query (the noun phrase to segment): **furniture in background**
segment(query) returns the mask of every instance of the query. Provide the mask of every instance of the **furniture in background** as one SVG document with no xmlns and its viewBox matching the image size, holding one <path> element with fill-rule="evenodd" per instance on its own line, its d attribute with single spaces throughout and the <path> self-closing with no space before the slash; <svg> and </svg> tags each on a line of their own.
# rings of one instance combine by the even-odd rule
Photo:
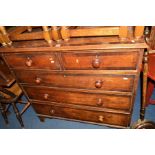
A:
<svg viewBox="0 0 155 155">
<path fill-rule="evenodd" d="M 147 62 L 145 68 L 146 73 L 147 77 L 147 85 L 146 96 L 146 100 L 145 104 L 142 105 L 142 107 L 144 112 L 142 113 L 145 114 L 145 112 L 146 107 L 151 104 L 155 104 L 155 100 L 150 97 L 152 96 L 155 86 L 155 54 L 155 26 L 146 26 L 145 31 L 145 38 L 146 42 L 148 45 L 148 49 L 147 49 L 149 54 L 148 55 L 145 61 Z M 131 126 L 131 128 L 136 129 L 154 129 L 155 127 L 155 123 L 151 121 L 147 120 L 139 120 Z M 142 81 L 142 85 L 144 83 L 143 79 Z M 145 115 L 144 114 L 144 119 L 145 117 Z M 143 68 L 142 71 L 144 70 Z"/>
<path fill-rule="evenodd" d="M 24 126 L 22 119 L 22 115 L 30 105 L 30 102 L 26 102 L 26 103 L 20 100 L 20 99 L 23 94 L 21 89 L 15 80 L 13 76 L 9 70 L 6 64 L 0 56 L 0 110 L 5 121 L 7 125 L 8 123 L 8 121 L 7 114 L 10 106 L 12 105 L 14 111 L 18 120 L 21 125 L 21 127 L 25 127 Z M 16 105 L 18 103 L 24 103 L 25 105 L 21 112 L 20 113 Z"/>
<path fill-rule="evenodd" d="M 154 53 L 150 53 L 148 59 L 149 57 L 148 64 L 148 82 L 147 93 L 147 97 L 146 106 L 148 106 L 150 104 L 155 104 L 155 99 L 151 99 L 151 97 L 153 93 L 155 86 L 155 51 Z"/>
<path fill-rule="evenodd" d="M 147 38 L 147 42 L 149 46 L 148 64 L 148 76 L 147 74 L 148 78 L 147 93 L 146 100 L 146 106 L 148 106 L 150 104 L 155 104 L 155 99 L 151 99 L 151 97 L 153 93 L 153 91 L 155 87 L 155 26 L 152 26 L 150 32 L 151 30 L 150 34 L 148 34 Z"/>
<path fill-rule="evenodd" d="M 143 77 L 144 81 L 143 86 L 143 98 L 141 110 L 141 119 L 144 120 L 147 81 L 147 60 L 148 52 L 143 50 L 147 47 L 143 37 L 144 27 L 142 26 L 129 27 L 125 26 L 93 27 L 70 26 L 54 27 L 27 27 L 17 27 L 7 30 L 7 35 L 12 44 L 8 44 L 0 49 L 3 58 L 15 76 L 18 83 L 24 91 L 27 97 L 42 122 L 46 117 L 53 118 L 57 118 L 80 121 L 110 126 L 114 127 L 125 128 L 130 126 L 133 108 L 138 82 L 142 60 L 144 60 L 144 71 Z"/>
<path fill-rule="evenodd" d="M 131 126 L 131 129 L 155 129 L 155 122 L 147 120 L 142 120 L 144 121 L 138 120 L 138 122 L 137 122 Z"/>
</svg>

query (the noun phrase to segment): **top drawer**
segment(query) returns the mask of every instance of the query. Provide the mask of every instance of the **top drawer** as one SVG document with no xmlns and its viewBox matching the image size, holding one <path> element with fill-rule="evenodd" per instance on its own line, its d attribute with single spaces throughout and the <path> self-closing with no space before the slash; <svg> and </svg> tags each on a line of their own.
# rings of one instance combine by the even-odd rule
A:
<svg viewBox="0 0 155 155">
<path fill-rule="evenodd" d="M 32 53 L 30 54 L 26 53 L 24 54 L 5 54 L 5 58 L 11 68 L 19 68 L 40 69 L 44 69 L 59 70 L 60 68 L 60 66 L 57 59 L 55 54 L 53 53 Z"/>
<path fill-rule="evenodd" d="M 69 69 L 73 70 L 84 69 L 82 70 L 88 69 L 97 70 L 95 69 L 104 70 L 116 70 L 114 69 L 121 70 L 135 70 L 137 66 L 138 54 L 139 56 L 138 51 L 133 51 L 129 52 L 115 52 L 89 53 L 80 53 L 76 52 L 70 53 L 66 53 L 62 54 L 63 64 L 65 69 L 69 70 Z"/>
</svg>

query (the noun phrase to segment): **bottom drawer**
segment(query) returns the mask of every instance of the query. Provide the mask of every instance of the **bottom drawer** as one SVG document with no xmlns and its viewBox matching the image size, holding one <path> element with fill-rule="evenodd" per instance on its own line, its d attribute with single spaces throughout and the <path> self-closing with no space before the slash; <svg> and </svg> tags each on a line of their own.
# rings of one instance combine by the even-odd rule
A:
<svg viewBox="0 0 155 155">
<path fill-rule="evenodd" d="M 91 122 L 110 125 L 117 126 L 127 127 L 129 125 L 130 121 L 130 116 L 129 114 L 117 113 L 110 112 L 96 111 L 72 108 L 64 107 L 62 107 L 58 105 L 51 105 L 39 104 L 33 103 L 33 106 L 35 110 L 38 114 L 51 116 L 65 118 L 71 119 Z"/>
</svg>

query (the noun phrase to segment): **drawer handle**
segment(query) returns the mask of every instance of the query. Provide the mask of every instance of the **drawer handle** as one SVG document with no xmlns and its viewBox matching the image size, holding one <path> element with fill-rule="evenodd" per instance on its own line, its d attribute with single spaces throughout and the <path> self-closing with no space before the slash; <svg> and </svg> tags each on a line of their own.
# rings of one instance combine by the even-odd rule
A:
<svg viewBox="0 0 155 155">
<path fill-rule="evenodd" d="M 101 123 L 102 122 L 104 121 L 105 117 L 101 115 L 98 117 L 98 119 Z"/>
<path fill-rule="evenodd" d="M 41 83 L 41 78 L 37 77 L 35 81 L 38 85 L 39 84 Z"/>
<path fill-rule="evenodd" d="M 54 108 L 53 110 L 52 108 L 50 111 L 51 114 L 54 114 L 55 112 Z"/>
<path fill-rule="evenodd" d="M 48 100 L 47 99 L 49 98 L 49 94 L 44 94 L 44 99 Z"/>
<path fill-rule="evenodd" d="M 103 104 L 101 97 L 99 100 L 98 98 L 97 106 L 102 106 Z"/>
<path fill-rule="evenodd" d="M 32 61 L 28 56 L 26 63 L 27 66 L 30 67 L 32 66 Z"/>
<path fill-rule="evenodd" d="M 95 58 L 92 62 L 92 63 L 93 68 L 97 68 L 96 69 L 100 67 L 100 62 L 99 58 Z"/>
<path fill-rule="evenodd" d="M 95 83 L 95 87 L 97 88 L 101 88 L 103 84 L 103 81 L 101 80 L 97 80 Z"/>
</svg>

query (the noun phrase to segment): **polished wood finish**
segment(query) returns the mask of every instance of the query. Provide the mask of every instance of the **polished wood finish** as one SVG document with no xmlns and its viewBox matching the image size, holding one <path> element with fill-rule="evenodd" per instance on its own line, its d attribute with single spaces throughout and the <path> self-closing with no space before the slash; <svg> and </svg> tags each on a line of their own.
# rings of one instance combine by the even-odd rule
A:
<svg viewBox="0 0 155 155">
<path fill-rule="evenodd" d="M 37 113 L 43 115 L 59 118 L 64 118 L 76 120 L 80 120 L 90 122 L 104 124 L 109 124 L 121 127 L 122 126 L 123 126 L 127 127 L 130 118 L 128 114 L 119 113 L 109 112 L 99 112 L 92 110 L 91 111 L 87 110 L 80 109 L 76 108 L 77 109 L 73 108 L 64 107 L 53 105 L 45 105 L 43 110 L 42 106 L 44 105 L 40 104 L 33 104 L 34 107 Z"/>
<path fill-rule="evenodd" d="M 65 69 L 74 69 L 72 70 L 81 69 L 79 70 L 88 69 L 105 69 L 116 70 L 114 69 L 122 70 L 120 69 L 126 70 L 124 69 L 131 70 L 129 69 L 133 70 L 136 69 L 138 53 L 130 51 L 131 52 L 119 52 L 118 50 L 116 54 L 116 52 L 112 52 L 104 51 L 104 53 L 97 53 L 96 50 L 94 54 L 93 51 L 89 53 L 79 53 L 75 51 L 72 53 L 64 53 L 62 56 L 64 64 Z M 121 63 L 124 62 L 126 63 Z"/>
<path fill-rule="evenodd" d="M 121 26 L 119 32 L 119 37 L 121 41 L 122 42 L 127 40 L 128 34 L 128 27 L 126 26 Z"/>
<path fill-rule="evenodd" d="M 57 26 L 52 26 L 52 30 L 51 31 L 53 40 L 57 42 L 58 44 L 61 40 L 61 35 L 59 31 L 61 31 L 58 29 L 61 29 Z"/>
<path fill-rule="evenodd" d="M 52 40 L 50 35 L 48 26 L 43 26 L 43 31 L 44 29 L 43 34 L 45 39 L 48 43 L 49 44 L 51 45 L 52 44 Z"/>
<path fill-rule="evenodd" d="M 5 59 L 9 62 L 9 66 L 12 68 L 20 68 L 27 69 L 25 68 L 34 69 L 45 69 L 58 70 L 60 69 L 58 61 L 54 53 L 48 53 L 50 54 L 45 53 L 41 53 L 36 55 L 35 53 L 28 53 L 30 54 L 26 53 L 28 54 L 11 54 L 11 55 L 9 54 L 5 55 Z"/>
<path fill-rule="evenodd" d="M 136 40 L 140 40 L 143 36 L 144 32 L 144 26 L 136 26 L 135 29 L 135 38 Z"/>
<path fill-rule="evenodd" d="M 141 40 L 143 36 L 144 26 L 137 26 L 133 27 L 123 26 L 109 26 L 107 27 L 103 26 L 97 27 L 83 26 L 85 27 L 77 26 L 62 26 L 60 27 L 56 26 L 52 26 L 52 30 L 47 26 L 43 26 L 39 31 L 35 29 L 39 29 L 39 26 L 32 26 L 34 27 L 28 26 L 24 26 L 22 27 L 12 28 L 8 30 L 9 38 L 10 41 L 8 42 L 7 39 L 8 45 L 11 45 L 12 42 L 11 41 L 22 40 L 28 40 L 45 39 L 50 46 L 53 46 L 53 41 L 57 42 L 56 43 L 56 47 L 60 47 L 62 42 L 60 43 L 61 38 L 65 42 L 67 42 L 75 38 L 75 40 L 82 37 L 85 38 L 89 38 L 98 36 L 99 37 L 111 36 L 116 38 L 120 41 L 118 42 L 127 42 L 129 43 L 137 41 L 136 42 L 142 41 Z M 5 40 L 6 37 L 5 36 L 1 37 Z M 4 46 L 5 44 L 5 42 L 0 41 L 2 42 Z M 43 27 L 43 32 L 42 30 Z"/>
<path fill-rule="evenodd" d="M 80 92 L 76 92 L 72 90 L 64 90 L 53 88 L 49 88 L 39 87 L 39 89 L 36 88 L 38 87 L 32 87 L 24 86 L 24 88 L 26 91 L 30 99 L 35 100 L 56 102 L 60 103 L 64 103 L 84 105 L 94 106 L 100 107 L 117 109 L 126 110 L 130 111 L 131 99 L 132 98 L 128 95 L 118 95 L 114 93 L 115 94 L 107 94 L 97 93 L 99 94 L 87 92 L 84 93 Z M 102 102 L 102 104 L 98 103 L 101 102 Z"/>
<path fill-rule="evenodd" d="M 140 119 L 143 120 L 144 120 L 145 114 L 145 108 L 147 103 L 146 102 L 146 95 L 147 85 L 147 81 L 148 67 L 148 52 L 147 49 L 144 53 L 143 62 L 143 76 L 142 91 L 142 101 L 140 113 Z"/>
<path fill-rule="evenodd" d="M 3 43 L 1 40 L 2 44 L 2 45 L 6 44 L 10 46 L 11 46 L 12 42 L 9 38 L 8 34 L 4 26 L 0 26 L 1 37 L 0 37 L 2 41 L 3 39 Z"/>
<path fill-rule="evenodd" d="M 107 75 L 103 74 L 96 75 L 92 74 L 71 74 L 64 72 L 59 72 L 41 71 L 43 72 L 31 70 L 26 70 L 16 69 L 15 72 L 15 74 L 21 84 L 28 84 L 41 86 L 52 86 L 57 87 L 72 88 L 91 89 L 97 90 L 95 89 L 104 90 L 123 91 L 131 92 L 132 90 L 134 79 L 135 78 L 134 75 L 117 75 L 110 73 L 112 74 Z"/>
<path fill-rule="evenodd" d="M 0 42 L 2 45 L 3 46 L 7 46 L 7 44 L 6 44 L 2 34 L 0 31 Z"/>
<path fill-rule="evenodd" d="M 70 30 L 70 34 L 72 37 L 76 37 L 79 36 L 77 37 L 88 36 L 104 36 L 109 35 L 107 36 L 112 35 L 118 35 L 119 33 L 119 27 L 98 27 L 100 28 L 96 27 L 95 29 L 90 27 L 91 28 L 84 28 L 86 29 L 80 28 L 82 29 L 78 28 L 80 29 L 72 29 Z"/>
<path fill-rule="evenodd" d="M 18 83 L 19 83 L 34 108 L 38 114 L 40 120 L 44 120 L 45 117 L 50 117 L 62 118 L 93 123 L 109 125 L 115 127 L 128 127 L 130 124 L 139 75 L 142 61 L 143 51 L 147 46 L 143 39 L 142 33 L 137 30 L 136 35 L 142 39 L 135 39 L 135 29 L 124 26 L 108 27 L 82 27 L 78 26 L 72 27 L 69 26 L 57 27 L 52 26 L 51 29 L 43 28 L 49 31 L 48 32 L 49 36 L 44 37 L 42 32 L 42 40 L 32 40 L 40 35 L 36 35 L 41 31 L 35 31 L 32 26 L 32 32 L 27 32 L 27 26 L 23 34 L 14 35 L 20 40 L 17 36 L 30 35 L 34 34 L 34 37 L 29 37 L 30 41 L 13 42 L 13 48 L 0 48 L 0 51 L 11 70 L 14 74 Z M 47 42 L 50 38 L 52 41 L 52 47 Z"/>
<path fill-rule="evenodd" d="M 67 26 L 62 26 L 61 31 L 61 36 L 64 41 L 68 41 L 70 39 L 70 35 L 69 30 Z"/>
<path fill-rule="evenodd" d="M 16 41 L 21 40 L 29 40 L 42 39 L 44 38 L 43 32 L 33 32 L 31 33 L 27 33 L 15 35 L 10 36 L 11 40 L 15 41 L 18 40 Z"/>
<path fill-rule="evenodd" d="M 101 36 L 113 36 L 117 35 L 122 39 L 126 39 L 128 34 L 128 27 L 126 26 L 119 26 L 121 27 L 117 26 L 103 27 L 88 27 L 90 26 L 79 27 L 71 28 L 66 26 L 62 26 L 61 29 L 61 35 L 63 40 L 65 41 L 69 41 L 71 39 L 69 38 L 80 37 L 84 37 Z"/>
</svg>

